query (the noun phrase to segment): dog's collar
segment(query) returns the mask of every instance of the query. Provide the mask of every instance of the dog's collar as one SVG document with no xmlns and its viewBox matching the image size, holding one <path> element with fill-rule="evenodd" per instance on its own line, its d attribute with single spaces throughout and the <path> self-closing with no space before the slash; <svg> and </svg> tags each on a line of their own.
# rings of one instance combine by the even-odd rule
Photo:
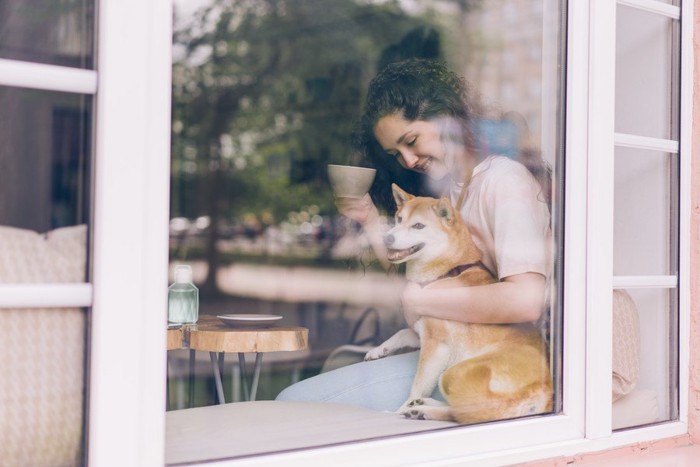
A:
<svg viewBox="0 0 700 467">
<path fill-rule="evenodd" d="M 457 266 L 451 269 L 446 273 L 439 277 L 431 281 L 421 282 L 419 284 L 422 288 L 432 282 L 438 281 L 439 280 L 453 277 L 457 277 L 465 271 L 475 267 L 479 267 L 484 269 L 490 273 L 490 272 L 481 261 L 471 263 Z"/>
</svg>

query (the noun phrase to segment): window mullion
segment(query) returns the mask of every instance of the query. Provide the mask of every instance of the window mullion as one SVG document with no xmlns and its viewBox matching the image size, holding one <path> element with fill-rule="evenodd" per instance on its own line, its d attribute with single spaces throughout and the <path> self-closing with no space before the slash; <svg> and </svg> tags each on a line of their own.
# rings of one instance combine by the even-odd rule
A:
<svg viewBox="0 0 700 467">
<path fill-rule="evenodd" d="M 44 308 L 87 307 L 92 304 L 92 285 L 85 283 L 45 284 L 34 283 L 30 284 L 8 284 L 0 285 L 0 308 Z"/>
<path fill-rule="evenodd" d="M 680 7 L 672 5 L 655 0 L 617 0 L 618 4 L 627 6 L 652 13 L 666 16 L 672 19 L 680 19 Z"/>
<path fill-rule="evenodd" d="M 36 89 L 87 94 L 95 94 L 97 87 L 97 72 L 93 70 L 88 70 L 52 65 L 26 62 L 4 59 L 0 59 L 0 85 Z"/>
<path fill-rule="evenodd" d="M 651 275 L 647 276 L 615 276 L 613 279 L 613 288 L 618 289 L 645 288 L 676 288 L 678 285 L 678 276 L 674 275 Z"/>
<path fill-rule="evenodd" d="M 172 6 L 169 0 L 148 1 L 124 0 L 117 2 L 103 0 L 98 2 L 99 12 L 99 81 L 97 101 L 96 125 L 93 266 L 94 295 L 91 328 L 89 430 L 88 465 L 163 465 L 165 426 L 165 342 L 167 271 L 170 91 L 170 61 Z"/>
<path fill-rule="evenodd" d="M 563 412 L 575 422 L 581 436 L 585 435 L 585 413 L 587 385 L 584 377 L 586 370 L 586 333 L 580 331 L 586 327 L 587 229 L 587 220 L 585 215 L 565 217 L 564 238 L 565 256 L 563 282 L 563 368 Z M 568 6 L 566 79 L 566 150 L 564 211 L 585 213 L 587 206 L 587 159 L 589 140 L 588 130 L 589 116 L 588 60 L 590 45 L 589 2 L 571 2 Z"/>
<path fill-rule="evenodd" d="M 586 436 L 590 439 L 611 436 L 612 381 L 612 282 L 613 260 L 613 210 L 614 182 L 615 52 L 616 24 L 616 4 L 607 0 L 591 0 L 590 5 L 589 96 L 588 207 L 587 286 L 586 373 Z"/>
<path fill-rule="evenodd" d="M 625 147 L 653 151 L 660 151 L 672 154 L 677 154 L 679 150 L 679 145 L 678 141 L 640 136 L 621 133 L 615 133 L 615 144 L 619 147 Z"/>
</svg>

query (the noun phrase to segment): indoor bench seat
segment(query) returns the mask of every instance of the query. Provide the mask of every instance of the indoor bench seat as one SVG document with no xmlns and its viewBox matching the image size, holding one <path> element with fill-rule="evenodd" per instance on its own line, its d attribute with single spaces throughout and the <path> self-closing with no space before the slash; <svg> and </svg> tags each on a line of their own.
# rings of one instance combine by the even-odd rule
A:
<svg viewBox="0 0 700 467">
<path fill-rule="evenodd" d="M 207 406 L 166 412 L 166 465 L 279 452 L 418 432 L 457 426 L 451 422 L 409 420 L 396 413 L 374 411 L 350 405 L 329 403 L 285 401 L 253 401 Z M 613 429 L 647 424 L 657 421 L 659 416 L 655 391 L 637 390 L 613 403 Z"/>
<path fill-rule="evenodd" d="M 166 412 L 166 445 L 165 456 L 166 464 L 175 464 L 206 460 L 221 459 L 265 453 L 271 453 L 403 434 L 456 426 L 450 422 L 408 420 L 399 414 L 388 412 L 379 412 L 349 405 L 325 403 L 282 401 L 256 401 L 224 404 Z"/>
</svg>

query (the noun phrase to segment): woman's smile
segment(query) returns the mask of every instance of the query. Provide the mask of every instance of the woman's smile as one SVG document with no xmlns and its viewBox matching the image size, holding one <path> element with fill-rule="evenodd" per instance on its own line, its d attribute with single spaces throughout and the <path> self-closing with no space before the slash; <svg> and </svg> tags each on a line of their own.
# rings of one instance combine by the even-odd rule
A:
<svg viewBox="0 0 700 467">
<path fill-rule="evenodd" d="M 418 171 L 425 173 L 427 173 L 432 163 L 432 159 L 433 158 L 429 157 L 422 160 L 412 168 L 415 170 Z"/>
<path fill-rule="evenodd" d="M 400 114 L 390 114 L 380 119 L 375 126 L 374 131 L 376 139 L 388 155 L 397 158 L 398 162 L 405 168 L 428 175 L 432 179 L 438 180 L 442 179 L 454 169 L 454 156 L 447 153 L 446 148 L 443 143 L 439 126 L 432 122 L 419 120 L 413 121 L 408 121 Z"/>
</svg>

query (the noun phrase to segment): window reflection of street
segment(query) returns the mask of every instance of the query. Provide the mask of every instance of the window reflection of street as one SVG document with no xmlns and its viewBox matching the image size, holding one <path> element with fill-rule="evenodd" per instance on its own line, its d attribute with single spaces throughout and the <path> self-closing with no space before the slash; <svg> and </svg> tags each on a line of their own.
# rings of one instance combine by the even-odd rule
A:
<svg viewBox="0 0 700 467">
<path fill-rule="evenodd" d="M 358 226 L 347 219 L 337 216 L 322 216 L 318 214 L 318 208 L 312 207 L 307 211 L 289 213 L 289 220 L 276 224 L 264 225 L 255 218 L 250 218 L 238 223 L 218 223 L 216 251 L 225 258 L 234 258 L 248 255 L 248 260 L 255 263 L 278 264 L 314 264 L 320 267 L 352 268 L 357 266 L 358 258 L 362 258 L 368 248 L 368 242 Z M 195 257 L 203 252 L 209 230 L 213 228 L 208 216 L 202 216 L 192 220 L 182 217 L 173 218 L 170 222 L 170 243 L 172 251 L 172 259 Z M 362 264 L 363 268 L 373 268 L 372 258 L 367 258 L 366 264 Z"/>
<path fill-rule="evenodd" d="M 354 223 L 340 216 L 305 215 L 296 213 L 285 222 L 263 227 L 249 220 L 247 224 L 220 225 L 217 251 L 221 258 L 216 273 L 217 294 L 200 294 L 200 312 L 201 316 L 234 313 L 269 313 L 284 316 L 280 325 L 308 327 L 310 351 L 299 355 L 303 362 L 294 361 L 295 355 L 273 355 L 266 357 L 259 399 L 271 399 L 293 379 L 317 373 L 330 353 L 340 344 L 361 341 L 377 344 L 404 325 L 398 297 L 404 282 L 399 276 L 387 276 L 371 255 L 366 237 Z M 209 266 L 203 254 L 211 223 L 206 217 L 191 219 L 181 217 L 170 219 L 171 269 L 180 262 L 192 265 L 194 284 L 202 285 L 208 276 Z M 213 384 L 206 355 L 197 355 L 196 388 L 207 387 L 195 391 L 194 405 L 211 405 L 216 401 L 211 388 Z M 186 408 L 184 396 L 188 356 L 181 351 L 171 352 L 172 377 L 181 381 L 172 385 L 173 408 Z M 225 389 L 231 400 L 241 400 L 240 384 L 236 378 L 238 370 L 234 367 L 234 374 L 224 380 Z M 362 318 L 371 309 L 382 311 L 373 313 Z"/>
</svg>

